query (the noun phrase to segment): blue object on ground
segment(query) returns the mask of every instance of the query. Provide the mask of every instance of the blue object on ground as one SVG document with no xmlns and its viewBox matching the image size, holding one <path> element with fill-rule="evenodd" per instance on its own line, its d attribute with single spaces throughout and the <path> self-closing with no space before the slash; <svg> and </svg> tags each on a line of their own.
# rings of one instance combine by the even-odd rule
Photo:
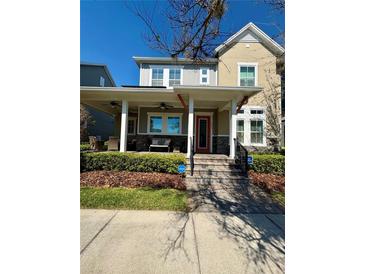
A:
<svg viewBox="0 0 365 274">
<path fill-rule="evenodd" d="M 184 173 L 186 170 L 186 166 L 184 165 L 179 165 L 178 168 L 178 172 L 180 173 Z"/>
</svg>

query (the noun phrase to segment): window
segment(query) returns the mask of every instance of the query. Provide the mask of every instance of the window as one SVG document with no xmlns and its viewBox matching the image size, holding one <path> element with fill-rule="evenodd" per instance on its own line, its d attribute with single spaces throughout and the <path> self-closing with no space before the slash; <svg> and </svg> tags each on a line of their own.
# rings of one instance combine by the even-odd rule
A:
<svg viewBox="0 0 365 274">
<path fill-rule="evenodd" d="M 266 124 L 265 110 L 263 107 L 257 106 L 245 106 L 241 108 L 241 111 L 237 115 L 237 125 L 236 129 L 237 135 L 237 139 L 242 143 L 247 146 L 266 146 L 266 141 L 265 122 Z"/>
<path fill-rule="evenodd" d="M 172 135 L 181 134 L 182 126 L 182 113 L 148 113 L 148 133 L 157 134 L 161 134 L 161 135 L 165 134 Z"/>
<path fill-rule="evenodd" d="M 180 132 L 180 117 L 168 117 L 167 120 L 167 133 L 170 134 L 179 134 Z"/>
<path fill-rule="evenodd" d="M 201 68 L 200 71 L 200 84 L 204 85 L 208 85 L 209 81 L 209 69 L 207 68 Z"/>
<path fill-rule="evenodd" d="M 263 110 L 261 109 L 253 109 L 249 112 L 252 114 L 263 114 Z"/>
<path fill-rule="evenodd" d="M 152 86 L 163 86 L 163 68 L 152 68 Z"/>
<path fill-rule="evenodd" d="M 128 135 L 135 135 L 135 130 L 136 126 L 135 122 L 136 124 L 136 119 L 134 118 L 129 118 L 128 121 Z"/>
<path fill-rule="evenodd" d="M 237 138 L 243 145 L 245 141 L 244 140 L 244 120 L 242 119 L 238 119 L 237 122 Z"/>
<path fill-rule="evenodd" d="M 105 81 L 104 77 L 100 76 L 99 83 L 100 86 L 103 87 L 104 87 L 105 83 Z"/>
<path fill-rule="evenodd" d="M 178 85 L 182 84 L 181 83 L 181 69 L 179 68 L 170 68 L 169 71 L 169 86 Z"/>
<path fill-rule="evenodd" d="M 256 86 L 257 69 L 257 65 L 239 65 L 239 86 L 249 87 L 252 86 Z"/>
<path fill-rule="evenodd" d="M 162 133 L 162 116 L 150 116 L 149 122 L 150 124 L 149 132 L 154 133 Z"/>
<path fill-rule="evenodd" d="M 251 120 L 251 143 L 262 144 L 263 142 L 263 121 L 261 120 Z"/>
</svg>

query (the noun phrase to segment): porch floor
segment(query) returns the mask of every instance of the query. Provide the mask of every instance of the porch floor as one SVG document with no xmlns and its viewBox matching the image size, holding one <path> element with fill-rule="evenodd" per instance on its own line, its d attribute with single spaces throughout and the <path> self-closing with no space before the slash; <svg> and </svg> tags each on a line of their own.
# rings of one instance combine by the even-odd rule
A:
<svg viewBox="0 0 365 274">
<path fill-rule="evenodd" d="M 194 159 L 211 159 L 218 160 L 223 159 L 221 160 L 229 159 L 229 157 L 227 155 L 223 154 L 201 154 L 198 153 L 194 154 Z"/>
</svg>

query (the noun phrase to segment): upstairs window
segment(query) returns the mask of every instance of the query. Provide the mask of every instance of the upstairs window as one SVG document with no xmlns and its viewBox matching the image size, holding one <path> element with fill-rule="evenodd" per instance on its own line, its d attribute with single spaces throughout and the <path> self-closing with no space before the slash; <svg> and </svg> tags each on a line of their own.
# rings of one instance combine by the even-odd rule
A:
<svg viewBox="0 0 365 274">
<path fill-rule="evenodd" d="M 152 68 L 152 86 L 163 86 L 163 68 Z"/>
<path fill-rule="evenodd" d="M 209 77 L 208 70 L 209 72 L 208 68 L 201 68 L 200 71 L 200 84 L 204 85 L 208 85 L 209 81 Z"/>
<path fill-rule="evenodd" d="M 255 65 L 239 65 L 239 86 L 248 87 L 256 86 L 257 78 L 256 80 L 257 74 L 257 66 Z"/>
<path fill-rule="evenodd" d="M 99 83 L 100 86 L 103 87 L 105 86 L 105 81 L 104 77 L 100 76 Z"/>
<path fill-rule="evenodd" d="M 181 69 L 179 68 L 170 68 L 169 71 L 169 86 L 180 85 L 181 85 Z"/>
</svg>

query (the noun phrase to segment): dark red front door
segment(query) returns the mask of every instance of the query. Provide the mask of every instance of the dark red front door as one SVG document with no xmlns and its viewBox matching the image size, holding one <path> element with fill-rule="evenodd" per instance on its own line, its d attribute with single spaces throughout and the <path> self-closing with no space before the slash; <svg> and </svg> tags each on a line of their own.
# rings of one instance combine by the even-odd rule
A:
<svg viewBox="0 0 365 274">
<path fill-rule="evenodd" d="M 197 115 L 196 118 L 196 132 L 195 130 L 196 136 L 196 143 L 195 145 L 197 154 L 198 153 L 209 153 L 210 151 L 210 143 L 211 135 L 210 137 L 211 127 L 211 121 L 210 116 L 201 116 Z"/>
</svg>

